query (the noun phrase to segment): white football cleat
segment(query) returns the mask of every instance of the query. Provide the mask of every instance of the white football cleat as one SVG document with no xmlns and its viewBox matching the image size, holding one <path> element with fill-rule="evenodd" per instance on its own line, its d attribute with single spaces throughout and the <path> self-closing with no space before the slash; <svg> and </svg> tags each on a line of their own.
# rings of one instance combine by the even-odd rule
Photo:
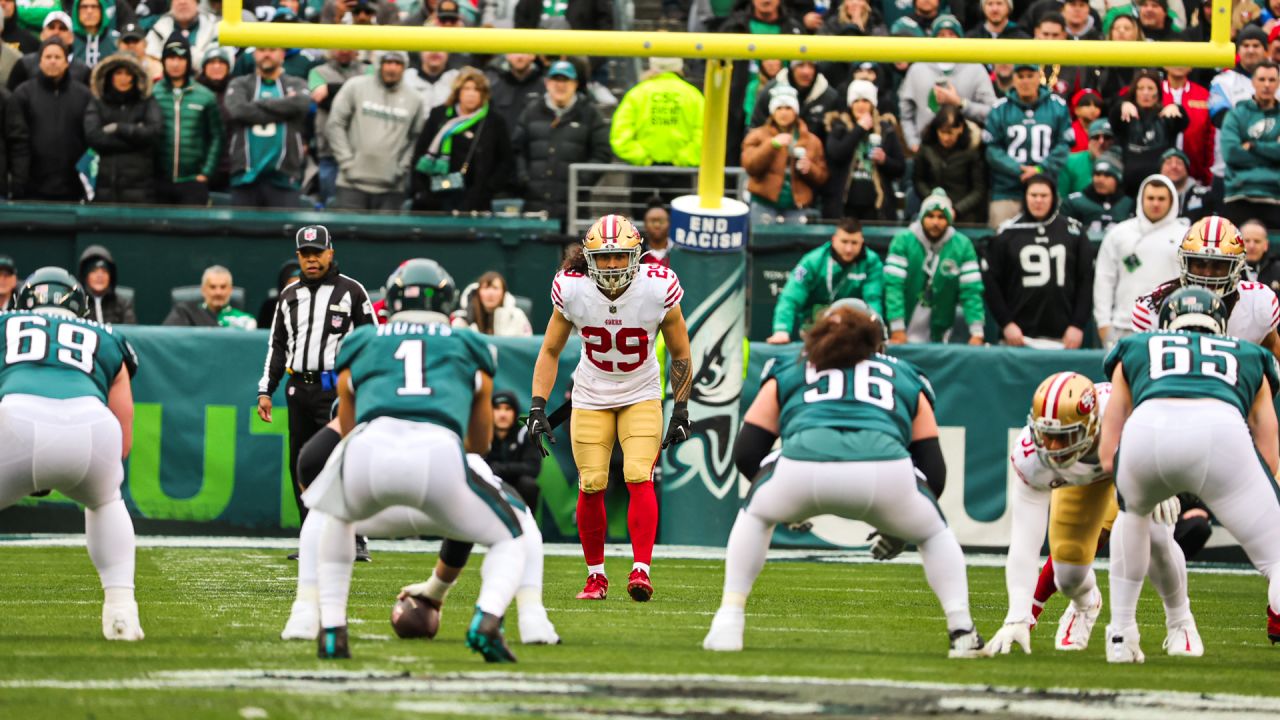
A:
<svg viewBox="0 0 1280 720">
<path fill-rule="evenodd" d="M 136 602 L 119 603 L 104 603 L 102 611 L 102 623 L 103 635 L 107 640 L 132 642 L 142 640 L 145 636 L 138 617 L 138 608 Z"/>
<path fill-rule="evenodd" d="M 733 608 L 721 607 L 715 614 L 711 627 L 703 642 L 703 650 L 727 652 L 739 651 L 743 650 L 743 637 L 745 622 L 745 611 L 741 608 Z"/>
<path fill-rule="evenodd" d="M 1123 663 L 1142 664 L 1146 660 L 1140 646 L 1138 627 L 1132 626 L 1122 631 L 1109 624 L 1105 629 L 1107 640 L 1107 662 L 1112 663 Z"/>
<path fill-rule="evenodd" d="M 1204 653 L 1204 646 L 1193 619 L 1189 619 L 1168 629 L 1163 645 L 1169 656 L 1201 657 Z"/>
<path fill-rule="evenodd" d="M 544 608 L 540 606 L 535 608 L 526 607 L 518 609 L 518 624 L 521 644 L 528 645 L 535 645 L 539 644 L 552 645 L 560 644 L 560 639 Z"/>
<path fill-rule="evenodd" d="M 320 621 L 318 604 L 314 602 L 295 600 L 292 606 L 291 613 L 285 627 L 280 636 L 284 640 L 304 640 L 315 641 L 320 633 Z"/>
<path fill-rule="evenodd" d="M 967 630 L 956 630 L 949 633 L 950 647 L 947 658 L 954 659 L 969 659 L 988 656 L 983 639 L 974 627 Z"/>
<path fill-rule="evenodd" d="M 1061 651 L 1082 651 L 1087 649 L 1093 628 L 1099 616 L 1102 606 L 1102 594 L 1095 588 L 1089 600 L 1088 609 L 1083 611 L 1077 608 L 1074 602 L 1070 602 L 1060 619 L 1055 639 L 1055 649 Z"/>
</svg>

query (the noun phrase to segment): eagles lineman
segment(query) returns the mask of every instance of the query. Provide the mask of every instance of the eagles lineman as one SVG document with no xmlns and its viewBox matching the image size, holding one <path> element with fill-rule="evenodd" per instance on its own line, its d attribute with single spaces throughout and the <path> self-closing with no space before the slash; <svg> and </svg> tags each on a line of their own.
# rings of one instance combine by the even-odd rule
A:
<svg viewBox="0 0 1280 720">
<path fill-rule="evenodd" d="M 545 456 L 542 435 L 554 442 L 545 408 L 557 374 L 558 358 L 574 328 L 582 338 L 581 356 L 574 374 L 571 426 L 574 459 L 579 473 L 578 526 L 588 571 L 587 583 L 577 599 L 604 600 L 609 589 L 603 557 L 607 523 L 604 492 L 608 485 L 609 461 L 615 444 L 622 446 L 625 479 L 630 495 L 628 522 L 634 560 L 627 591 L 636 601 L 648 601 L 654 592 L 649 572 L 658 523 L 658 504 L 651 477 L 660 449 L 690 437 L 687 406 L 693 379 L 687 328 L 679 304 L 684 292 L 673 270 L 657 265 L 640 263 L 641 237 L 631 222 L 619 215 L 607 215 L 596 222 L 553 281 L 551 296 L 554 308 L 535 367 L 528 429 Z M 665 440 L 661 438 L 662 422 L 658 365 L 653 348 L 660 329 L 671 357 L 669 377 L 675 403 Z"/>
<path fill-rule="evenodd" d="M 1100 467 L 1097 448 L 1100 421 L 1105 415 L 1111 393 L 1111 383 L 1094 384 L 1078 373 L 1062 372 L 1047 377 L 1035 392 L 1028 425 L 1022 430 L 1009 461 L 1021 480 L 1011 491 L 1012 529 L 1006 568 L 1009 608 L 1004 625 L 986 646 L 989 653 L 1008 653 L 1015 644 L 1030 653 L 1030 628 L 1036 624 L 1031 594 L 1040 550 L 1048 527 L 1050 557 L 1048 570 L 1070 602 L 1060 620 L 1054 644 L 1055 650 L 1078 651 L 1086 649 L 1103 601 L 1091 566 L 1102 537 L 1110 530 L 1117 512 L 1113 478 Z M 1179 513 L 1179 501 L 1173 496 L 1158 505 L 1150 527 L 1152 563 L 1149 577 L 1164 601 L 1168 632 L 1165 646 L 1170 655 L 1202 656 L 1204 648 L 1189 609 L 1185 559 L 1171 532 Z"/>
<path fill-rule="evenodd" d="M 826 513 L 864 521 L 885 533 L 918 545 L 927 579 L 943 607 L 950 639 L 950 658 L 978 657 L 984 645 L 970 616 L 965 557 L 923 480 L 917 478 L 908 447 L 911 441 L 938 436 L 929 385 L 909 362 L 875 352 L 882 341 L 882 326 L 871 315 L 838 305 L 828 310 L 807 334 L 802 355 L 766 365 L 763 385 L 746 415 L 735 455 L 770 446 L 782 435 L 781 456 L 772 468 L 759 473 L 727 541 L 723 599 L 702 646 L 709 651 L 742 650 L 746 600 L 765 561 L 774 526 Z"/>
<path fill-rule="evenodd" d="M 135 641 L 144 639 L 134 595 L 135 539 L 132 523 L 122 498 L 123 459 L 129 455 L 132 440 L 133 404 L 130 377 L 136 370 L 136 359 L 127 342 L 109 327 L 87 319 L 88 299 L 76 279 L 62 268 L 44 267 L 31 274 L 17 296 L 18 311 L 0 313 L 0 347 L 5 348 L 0 376 L 0 510 L 35 492 L 59 491 L 85 506 L 85 533 L 89 555 L 100 576 L 105 598 L 102 610 L 102 631 L 107 640 Z"/>
<path fill-rule="evenodd" d="M 1216 518 L 1237 538 L 1253 563 L 1269 579 L 1268 634 L 1272 642 L 1280 641 L 1280 510 L 1273 479 L 1280 461 L 1277 419 L 1272 397 L 1280 381 L 1276 358 L 1258 345 L 1225 336 L 1228 321 L 1225 305 L 1218 295 L 1201 288 L 1184 288 L 1173 293 L 1159 313 L 1159 331 L 1122 338 L 1104 363 L 1113 385 L 1110 407 L 1103 420 L 1100 455 L 1104 471 L 1115 471 L 1121 506 L 1112 535 L 1111 622 L 1107 628 L 1107 660 L 1116 663 L 1143 663 L 1135 612 L 1149 560 L 1149 524 L 1144 516 L 1165 499 L 1182 491 L 1200 496 Z"/>
<path fill-rule="evenodd" d="M 405 301 L 416 300 L 423 309 L 418 316 L 383 325 L 360 327 L 344 340 L 338 358 L 339 421 L 344 438 L 303 498 L 310 509 L 327 515 L 318 540 L 318 588 L 321 628 L 318 653 L 321 658 L 349 658 L 346 609 L 354 554 L 354 523 L 374 517 L 386 508 L 404 506 L 426 514 L 442 535 L 462 541 L 482 543 L 490 547 L 481 569 L 482 583 L 476 609 L 467 634 L 467 644 L 490 662 L 515 662 L 502 633 L 502 619 L 524 575 L 526 556 L 521 519 L 524 504 L 504 491 L 498 482 L 469 471 L 465 451 L 484 453 L 492 437 L 490 400 L 495 363 L 489 347 L 469 330 L 450 328 L 447 317 L 456 302 L 453 281 L 433 262 L 437 275 L 435 284 L 405 286 Z M 427 320 L 422 325 L 403 320 Z"/>
</svg>

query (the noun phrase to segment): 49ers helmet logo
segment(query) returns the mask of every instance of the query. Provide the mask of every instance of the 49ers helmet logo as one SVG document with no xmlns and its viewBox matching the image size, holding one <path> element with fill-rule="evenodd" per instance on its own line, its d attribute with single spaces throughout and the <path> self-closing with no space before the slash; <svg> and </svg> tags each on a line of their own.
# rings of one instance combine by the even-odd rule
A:
<svg viewBox="0 0 1280 720">
<path fill-rule="evenodd" d="M 1094 390 L 1090 389 L 1082 394 L 1078 404 L 1078 411 L 1080 415 L 1087 415 L 1093 412 L 1095 405 L 1095 395 Z"/>
</svg>

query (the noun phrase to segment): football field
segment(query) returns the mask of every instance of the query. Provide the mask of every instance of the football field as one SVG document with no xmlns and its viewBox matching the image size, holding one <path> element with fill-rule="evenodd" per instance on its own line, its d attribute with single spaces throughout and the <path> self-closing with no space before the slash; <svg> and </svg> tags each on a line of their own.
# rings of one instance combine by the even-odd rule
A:
<svg viewBox="0 0 1280 720">
<path fill-rule="evenodd" d="M 435 558 L 424 546 L 373 542 L 374 562 L 355 567 L 351 602 L 351 661 L 319 661 L 313 643 L 278 640 L 294 591 L 294 565 L 284 558 L 286 542 L 247 540 L 240 548 L 215 539 L 141 540 L 136 587 L 146 639 L 137 644 L 105 642 L 100 633 L 101 590 L 82 544 L 73 537 L 37 543 L 0 542 L 0 718 L 253 718 L 342 717 L 616 718 L 915 717 L 978 713 L 996 717 L 1115 718 L 1280 717 L 1280 648 L 1268 645 L 1264 630 L 1265 581 L 1253 572 L 1199 568 L 1190 574 L 1191 603 L 1206 645 L 1206 657 L 1174 659 L 1162 654 L 1163 612 L 1149 587 L 1139 611 L 1147 662 L 1144 666 L 1108 666 L 1102 653 L 1106 608 L 1087 652 L 1075 654 L 1052 651 L 1053 632 L 1065 601 L 1056 596 L 1033 635 L 1033 654 L 964 661 L 946 660 L 947 639 L 941 613 L 913 555 L 885 565 L 864 562 L 865 554 L 784 552 L 766 566 L 748 608 L 744 653 L 705 653 L 699 647 L 719 599 L 723 563 L 706 552 L 657 548 L 654 601 L 638 605 L 625 595 L 626 553 L 611 548 L 612 593 L 605 602 L 575 601 L 584 574 L 576 546 L 548 546 L 545 601 L 564 644 L 547 648 L 519 646 L 514 607 L 506 625 L 518 665 L 487 666 L 462 644 L 477 589 L 479 553 L 449 598 L 439 636 L 433 641 L 396 639 L 387 620 L 393 597 L 402 585 L 425 578 Z M 1001 558 L 975 556 L 969 579 L 975 619 L 986 638 L 997 629 L 1006 609 Z"/>
</svg>

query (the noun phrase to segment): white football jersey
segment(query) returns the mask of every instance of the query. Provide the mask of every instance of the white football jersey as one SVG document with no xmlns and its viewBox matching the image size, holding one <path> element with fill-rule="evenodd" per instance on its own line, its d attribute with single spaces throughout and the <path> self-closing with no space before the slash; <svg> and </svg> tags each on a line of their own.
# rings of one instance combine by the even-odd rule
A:
<svg viewBox="0 0 1280 720">
<path fill-rule="evenodd" d="M 660 398 L 659 367 L 654 351 L 657 334 L 665 315 L 681 301 L 683 290 L 674 271 L 659 265 L 645 263 L 640 265 L 632 281 L 617 299 L 611 301 L 588 276 L 570 271 L 560 271 L 552 282 L 551 299 L 556 309 L 575 326 L 582 340 L 581 356 L 574 374 L 573 407 L 587 409 L 611 409 Z"/>
<path fill-rule="evenodd" d="M 1254 343 L 1260 343 L 1280 322 L 1280 304 L 1274 291 L 1262 283 L 1251 281 L 1240 281 L 1237 286 L 1238 299 L 1232 308 L 1228 321 L 1227 335 Z M 1159 307 L 1154 307 L 1157 292 L 1139 297 L 1133 312 L 1133 326 L 1135 332 L 1146 332 L 1155 330 L 1158 324 Z M 1159 297 L 1161 303 L 1165 297 Z"/>
<path fill-rule="evenodd" d="M 1031 425 L 1023 428 L 1010 458 L 1013 467 L 1021 479 L 1033 489 L 1047 491 L 1064 486 L 1084 486 L 1113 479 L 1112 475 L 1103 471 L 1100 464 L 1079 461 L 1068 467 L 1059 469 L 1048 466 L 1039 456 L 1033 440 Z M 1098 404 L 1099 425 L 1107 407 L 1112 389 L 1111 382 L 1095 383 L 1095 392 Z"/>
</svg>

